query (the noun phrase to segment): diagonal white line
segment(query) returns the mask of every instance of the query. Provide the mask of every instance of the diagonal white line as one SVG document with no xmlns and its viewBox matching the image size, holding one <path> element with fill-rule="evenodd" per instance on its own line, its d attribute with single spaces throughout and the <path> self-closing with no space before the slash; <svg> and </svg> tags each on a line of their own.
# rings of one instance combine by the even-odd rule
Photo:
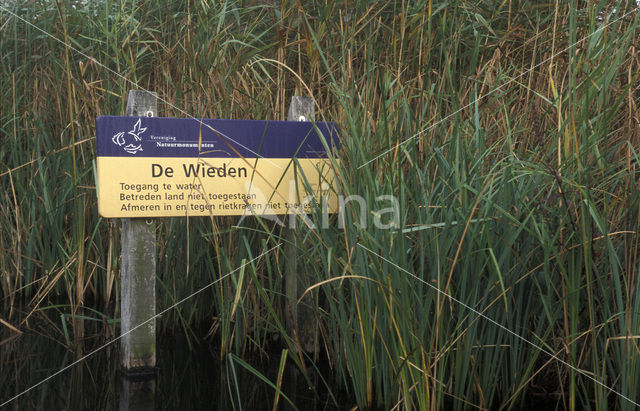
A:
<svg viewBox="0 0 640 411">
<path fill-rule="evenodd" d="M 124 333 L 87 354 L 56 372 L 4 402 L 0 404 L 0 408 L 10 403 L 28 392 L 41 385 L 70 368 L 76 365 L 112 344 L 128 334 L 143 326 L 153 320 L 198 294 L 221 281 L 232 274 L 257 260 L 279 247 L 282 244 L 278 244 L 237 268 L 191 294 L 134 327 L 126 333 Z"/>
<path fill-rule="evenodd" d="M 407 274 L 413 277 L 449 299 L 461 305 L 472 312 L 495 325 L 505 331 L 547 355 L 606 389 L 616 394 L 622 398 L 628 401 L 637 407 L 640 407 L 640 404 L 601 382 L 590 375 L 586 372 L 572 365 L 561 359 L 556 355 L 532 342 L 511 330 L 494 320 L 442 290 L 403 268 L 388 259 L 377 254 L 373 251 L 359 243 L 358 244 L 359 246 L 371 254 L 380 258 Z"/>
<path fill-rule="evenodd" d="M 0 9 L 8 13 L 28 25 L 86 58 L 103 68 L 114 75 L 122 79 L 136 88 L 151 94 L 151 92 L 146 89 L 112 69 L 106 66 L 93 57 L 88 55 L 76 48 L 51 34 L 25 19 L 0 4 Z M 268 162 L 278 168 L 283 169 L 278 164 L 266 158 L 221 132 L 215 129 L 211 126 L 196 118 L 187 112 L 159 96 L 158 99 L 172 108 L 192 119 L 198 122 L 215 133 L 245 149 Z"/>
<path fill-rule="evenodd" d="M 431 130 L 438 125 L 455 115 L 466 109 L 481 100 L 500 90 L 516 80 L 532 71 L 570 49 L 576 45 L 581 43 L 610 25 L 622 19 L 628 15 L 640 9 L 640 7 L 636 7 L 623 15 L 599 27 L 597 30 L 563 49 L 527 70 L 474 100 L 446 116 L 430 126 L 424 128 L 405 140 L 399 143 L 393 147 L 386 150 L 380 154 L 357 167 L 359 169 L 374 161 L 390 152 L 395 150 L 400 146 L 405 144 L 417 137 Z"/>
</svg>

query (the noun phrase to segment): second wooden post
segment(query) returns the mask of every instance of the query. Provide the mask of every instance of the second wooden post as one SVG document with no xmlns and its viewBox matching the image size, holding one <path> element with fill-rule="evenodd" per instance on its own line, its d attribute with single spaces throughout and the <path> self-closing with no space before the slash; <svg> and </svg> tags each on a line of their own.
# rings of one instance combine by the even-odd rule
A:
<svg viewBox="0 0 640 411">
<path fill-rule="evenodd" d="M 289 223 L 291 227 L 285 228 L 285 237 L 286 271 L 285 284 L 287 299 L 286 317 L 289 335 L 297 340 L 301 349 L 307 352 L 317 352 L 316 341 L 316 323 L 311 305 L 313 304 L 312 295 L 308 294 L 298 305 L 298 300 L 304 292 L 305 287 L 299 283 L 299 273 L 297 261 L 297 252 L 295 228 L 291 222 L 296 218 L 293 214 L 285 224 Z M 315 106 L 312 98 L 292 96 L 287 118 L 288 121 L 315 121 Z"/>
</svg>

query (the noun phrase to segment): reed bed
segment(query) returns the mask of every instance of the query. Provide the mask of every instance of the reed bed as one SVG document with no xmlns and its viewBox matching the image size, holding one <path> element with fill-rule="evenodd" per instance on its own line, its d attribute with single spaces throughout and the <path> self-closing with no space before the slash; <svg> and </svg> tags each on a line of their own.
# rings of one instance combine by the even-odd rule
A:
<svg viewBox="0 0 640 411">
<path fill-rule="evenodd" d="M 189 342 L 204 338 L 195 329 L 206 323 L 231 371 L 250 366 L 243 358 L 276 346 L 286 350 L 273 360 L 299 368 L 305 376 L 324 362 L 332 371 L 317 383 L 345 394 L 358 409 L 518 409 L 535 400 L 570 409 L 633 409 L 640 398 L 640 305 L 638 269 L 640 109 L 639 13 L 634 2 L 430 1 L 365 2 L 170 1 L 6 2 L 3 6 L 94 59 L 84 56 L 1 10 L 0 15 L 0 265 L 2 336 L 28 330 L 34 315 L 48 315 L 56 325 L 59 339 L 73 349 L 86 321 L 101 321 L 104 336 L 116 336 L 119 313 L 119 224 L 97 216 L 95 188 L 95 118 L 102 114 L 122 114 L 130 81 L 159 94 L 160 115 L 169 117 L 285 119 L 291 95 L 311 95 L 317 103 L 317 119 L 339 123 L 342 147 L 336 169 L 338 194 L 363 196 L 367 208 L 348 201 L 342 227 L 334 215 L 328 229 L 313 229 L 300 224 L 295 236 L 300 282 L 305 285 L 317 328 L 317 355 L 296 354 L 299 343 L 283 321 L 285 254 L 280 250 L 172 311 L 158 322 L 162 333 L 183 333 Z M 215 218 L 163 219 L 158 227 L 158 308 L 167 307 L 288 237 L 270 220 Z M 382 210 L 390 204 L 379 196 L 394 196 L 398 201 L 398 218 Z M 274 402 L 284 403 L 278 379 L 266 379 L 274 390 Z M 323 218 L 318 211 L 309 217 L 319 227 Z M 519 337 L 555 355 L 561 363 Z M 377 229 L 376 222 L 394 226 Z"/>
</svg>

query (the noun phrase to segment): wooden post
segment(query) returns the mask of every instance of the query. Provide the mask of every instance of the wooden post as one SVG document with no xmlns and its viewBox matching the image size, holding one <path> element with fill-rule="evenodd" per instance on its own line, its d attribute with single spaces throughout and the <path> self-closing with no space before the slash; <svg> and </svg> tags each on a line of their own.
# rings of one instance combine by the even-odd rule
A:
<svg viewBox="0 0 640 411">
<path fill-rule="evenodd" d="M 122 219 L 121 256 L 121 332 L 123 336 L 121 340 L 121 365 L 124 373 L 142 375 L 155 373 L 156 351 L 155 319 L 134 331 L 129 333 L 131 329 L 148 320 L 156 315 L 155 281 L 156 277 L 156 224 L 154 219 L 133 218 Z M 144 91 L 130 90 L 128 97 L 126 112 L 126 116 L 154 117 L 157 112 L 157 94 Z"/>
<path fill-rule="evenodd" d="M 299 306 L 297 302 L 304 291 L 304 286 L 300 286 L 298 281 L 299 273 L 297 266 L 295 227 L 285 228 L 285 237 L 287 241 L 285 245 L 286 266 L 285 277 L 285 284 L 287 300 L 286 321 L 290 336 L 296 335 L 301 349 L 307 352 L 316 352 L 316 324 L 312 309 L 301 303 Z M 312 98 L 292 96 L 287 118 L 288 121 L 315 121 L 315 106 Z M 309 293 L 305 298 L 308 305 L 313 303 L 312 297 Z M 289 221 L 296 216 L 290 216 Z"/>
</svg>

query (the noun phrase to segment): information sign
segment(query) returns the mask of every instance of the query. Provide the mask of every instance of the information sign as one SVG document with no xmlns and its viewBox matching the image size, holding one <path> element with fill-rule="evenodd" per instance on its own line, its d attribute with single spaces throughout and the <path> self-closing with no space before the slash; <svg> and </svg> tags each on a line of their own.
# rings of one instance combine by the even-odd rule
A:
<svg viewBox="0 0 640 411">
<path fill-rule="evenodd" d="M 97 138 L 97 188 L 99 213 L 104 217 L 137 217 L 286 214 L 309 211 L 312 203 L 325 204 L 334 212 L 337 203 L 330 157 L 335 156 L 338 145 L 337 131 L 335 123 L 249 120 L 198 120 L 183 118 L 102 116 L 96 120 Z"/>
</svg>

